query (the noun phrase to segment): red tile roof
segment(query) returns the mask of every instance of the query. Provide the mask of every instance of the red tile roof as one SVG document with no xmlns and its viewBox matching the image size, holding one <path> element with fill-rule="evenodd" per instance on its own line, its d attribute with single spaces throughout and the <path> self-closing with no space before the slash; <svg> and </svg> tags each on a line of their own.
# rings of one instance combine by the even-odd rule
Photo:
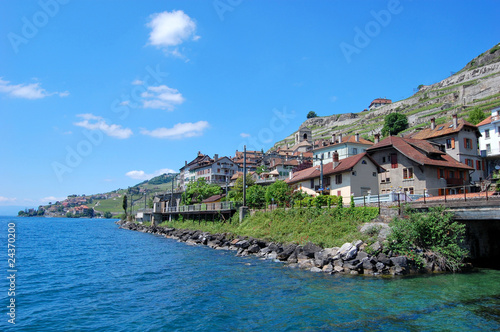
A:
<svg viewBox="0 0 500 332">
<path fill-rule="evenodd" d="M 476 125 L 478 127 L 483 125 L 490 124 L 491 122 L 492 117 L 491 115 L 489 116 L 485 119 Z"/>
<path fill-rule="evenodd" d="M 463 130 L 464 127 L 468 127 L 476 131 L 479 136 L 479 132 L 476 126 L 462 119 L 457 119 L 457 128 L 453 128 L 453 121 L 448 122 L 444 124 L 438 125 L 435 126 L 435 129 L 427 128 L 406 136 L 406 137 L 416 139 L 428 139 L 447 135 L 459 132 L 459 131 Z"/>
<path fill-rule="evenodd" d="M 378 167 L 380 171 L 384 170 L 381 166 L 376 163 L 371 156 L 370 156 L 365 152 L 340 160 L 338 165 L 335 168 L 333 162 L 329 163 L 323 165 L 323 176 L 342 173 L 351 170 L 363 157 L 367 157 L 372 163 Z M 291 184 L 310 179 L 315 178 L 320 176 L 320 166 L 318 165 L 306 169 L 293 174 L 292 179 L 287 179 L 286 182 Z"/>
<path fill-rule="evenodd" d="M 376 98 L 378 99 L 374 99 L 370 104 L 370 108 L 373 104 L 390 104 L 393 102 L 389 99 L 381 98 Z"/>
<path fill-rule="evenodd" d="M 421 165 L 429 165 L 433 166 L 457 168 L 464 169 L 473 170 L 473 168 L 457 161 L 447 154 L 441 151 L 428 141 L 422 140 L 398 137 L 399 136 L 390 136 L 367 149 L 367 153 L 372 153 L 379 149 L 383 148 L 392 147 L 404 155 L 408 158 Z"/>
</svg>

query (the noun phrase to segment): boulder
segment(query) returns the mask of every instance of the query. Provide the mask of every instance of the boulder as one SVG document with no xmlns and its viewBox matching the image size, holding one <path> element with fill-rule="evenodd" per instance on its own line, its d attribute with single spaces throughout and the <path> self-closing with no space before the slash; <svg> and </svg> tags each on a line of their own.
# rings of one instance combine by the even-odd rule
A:
<svg viewBox="0 0 500 332">
<path fill-rule="evenodd" d="M 341 257 L 345 260 L 350 260 L 356 257 L 358 250 L 356 246 L 351 246 L 351 248 Z"/>
<path fill-rule="evenodd" d="M 322 249 L 322 248 L 316 245 L 311 242 L 308 242 L 303 248 L 303 253 L 309 257 L 309 258 L 313 258 L 315 253 L 321 251 Z"/>
<path fill-rule="evenodd" d="M 381 272 L 385 267 L 385 265 L 383 263 L 379 262 L 378 261 L 375 266 L 378 271 Z"/>
<path fill-rule="evenodd" d="M 238 241 L 235 245 L 237 247 L 245 249 L 249 247 L 250 247 L 250 245 L 249 241 L 245 240 L 240 240 L 242 241 Z"/>
<path fill-rule="evenodd" d="M 288 257 L 287 262 L 289 264 L 293 264 L 298 262 L 296 253 L 295 252 L 293 253 Z"/>
<path fill-rule="evenodd" d="M 334 272 L 335 272 L 339 273 L 344 272 L 344 268 L 341 266 L 334 266 Z"/>
<path fill-rule="evenodd" d="M 278 259 L 283 261 L 287 260 L 290 255 L 295 252 L 295 250 L 297 246 L 296 244 L 290 244 L 284 247 L 282 252 L 278 253 L 277 257 Z"/>
<path fill-rule="evenodd" d="M 407 267 L 408 265 L 407 257 L 405 256 L 398 256 L 396 257 L 391 257 L 390 260 L 394 266 L 396 266 Z"/>
<path fill-rule="evenodd" d="M 354 242 L 353 244 L 358 250 L 360 247 L 363 243 L 363 242 L 362 240 L 358 240 Z"/>
<path fill-rule="evenodd" d="M 386 265 L 390 265 L 391 263 L 390 259 L 383 253 L 379 253 L 377 256 L 378 263 L 379 262 L 380 262 Z"/>
<path fill-rule="evenodd" d="M 315 273 L 322 272 L 322 269 L 321 269 L 317 267 L 314 267 L 310 269 L 310 271 Z"/>
<path fill-rule="evenodd" d="M 299 268 L 304 269 L 310 270 L 313 266 L 314 268 L 313 260 L 311 259 L 298 259 L 298 264 Z"/>
<path fill-rule="evenodd" d="M 333 268 L 332 264 L 328 264 L 324 266 L 323 265 L 322 271 L 326 273 L 330 273 L 334 271 L 334 266 Z"/>
<path fill-rule="evenodd" d="M 363 260 L 363 264 L 362 265 L 364 270 L 372 270 L 373 268 L 373 264 L 369 261 L 368 257 L 366 260 Z"/>
<path fill-rule="evenodd" d="M 340 248 L 338 251 L 339 256 L 345 255 L 346 252 L 350 250 L 353 246 L 351 243 L 344 243 Z"/>
<path fill-rule="evenodd" d="M 358 251 L 356 258 L 357 259 L 361 261 L 362 260 L 365 258 L 368 258 L 368 254 L 366 252 L 362 251 Z"/>
<path fill-rule="evenodd" d="M 382 251 L 382 246 L 379 241 L 377 241 L 370 246 L 371 251 L 375 254 L 377 254 Z"/>
<path fill-rule="evenodd" d="M 254 244 L 252 245 L 248 248 L 248 252 L 254 254 L 254 253 L 258 253 L 260 250 L 260 246 L 258 244 Z"/>
</svg>

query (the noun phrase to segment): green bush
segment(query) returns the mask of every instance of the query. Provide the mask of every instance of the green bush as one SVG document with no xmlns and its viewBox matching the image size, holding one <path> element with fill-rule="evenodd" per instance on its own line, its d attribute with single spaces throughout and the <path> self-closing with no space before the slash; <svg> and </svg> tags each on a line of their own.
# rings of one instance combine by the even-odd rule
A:
<svg viewBox="0 0 500 332">
<path fill-rule="evenodd" d="M 457 222 L 453 221 L 451 213 L 441 206 L 436 208 L 432 208 L 427 212 L 417 212 L 410 210 L 407 211 L 407 217 L 403 218 L 395 218 L 391 224 L 392 232 L 388 239 L 390 249 L 399 254 L 404 255 L 418 263 L 423 261 L 422 256 L 425 253 L 432 253 L 436 255 L 441 268 L 456 271 L 460 270 L 463 266 L 464 259 L 467 257 L 468 253 L 461 245 L 465 234 L 465 225 Z"/>
</svg>

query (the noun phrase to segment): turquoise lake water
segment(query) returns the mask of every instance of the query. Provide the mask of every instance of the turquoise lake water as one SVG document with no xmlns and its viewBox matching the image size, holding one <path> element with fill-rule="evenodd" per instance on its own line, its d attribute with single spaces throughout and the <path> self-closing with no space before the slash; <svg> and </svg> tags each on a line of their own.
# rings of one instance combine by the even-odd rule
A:
<svg viewBox="0 0 500 332">
<path fill-rule="evenodd" d="M 158 236 L 120 229 L 111 220 L 0 217 L 0 235 L 3 261 L 1 265 L 0 300 L 3 308 L 0 317 L 0 330 L 39 331 L 487 331 L 500 330 L 500 270 L 481 270 L 475 273 L 392 278 L 323 275 L 287 268 L 280 263 L 260 260 L 254 257 L 240 258 L 235 253 L 188 245 Z M 8 322 L 9 287 L 7 245 L 8 223 L 16 224 L 16 312 L 15 327 Z"/>
</svg>

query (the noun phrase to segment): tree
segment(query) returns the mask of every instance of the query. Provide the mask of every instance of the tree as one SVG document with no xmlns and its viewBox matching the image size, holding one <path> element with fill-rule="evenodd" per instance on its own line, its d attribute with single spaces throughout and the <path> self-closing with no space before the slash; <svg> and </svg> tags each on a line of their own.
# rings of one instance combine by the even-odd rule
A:
<svg viewBox="0 0 500 332">
<path fill-rule="evenodd" d="M 127 205 L 128 207 L 127 195 L 125 194 L 123 198 L 123 201 L 122 206 L 125 213 L 125 217 L 127 217 Z"/>
<path fill-rule="evenodd" d="M 208 184 L 204 178 L 201 178 L 194 182 L 190 182 L 187 186 L 186 191 L 182 195 L 182 200 L 184 204 L 188 205 L 201 202 L 203 200 L 214 195 L 220 194 L 221 189 L 218 185 L 214 184 Z"/>
<path fill-rule="evenodd" d="M 269 171 L 268 170 L 268 169 L 266 165 L 262 165 L 257 167 L 255 172 L 260 175 L 261 173 Z"/>
<path fill-rule="evenodd" d="M 486 118 L 486 115 L 480 108 L 476 107 L 474 108 L 468 112 L 468 116 L 467 121 L 475 125 L 482 121 Z"/>
<path fill-rule="evenodd" d="M 236 180 L 232 190 L 231 191 L 229 196 L 232 201 L 236 201 L 238 202 L 243 201 L 243 175 Z M 246 184 L 248 190 L 250 187 L 255 185 L 255 181 L 251 177 L 247 176 L 246 179 Z"/>
<path fill-rule="evenodd" d="M 291 193 L 290 189 L 286 182 L 278 180 L 266 188 L 265 196 L 267 204 L 273 203 L 273 198 L 275 203 L 283 205 L 289 202 Z"/>
<path fill-rule="evenodd" d="M 316 112 L 312 111 L 310 111 L 307 115 L 307 119 L 313 118 L 317 117 L 317 116 Z"/>
<path fill-rule="evenodd" d="M 408 122 L 407 118 L 404 114 L 400 113 L 390 113 L 385 117 L 384 121 L 384 125 L 382 129 L 382 135 L 385 136 L 392 135 L 390 136 L 396 135 L 405 129 L 408 128 Z"/>
<path fill-rule="evenodd" d="M 258 185 L 253 185 L 247 189 L 246 197 L 247 199 L 247 206 L 251 208 L 261 208 L 264 206 L 265 202 L 265 195 L 266 191 L 262 186 Z"/>
<path fill-rule="evenodd" d="M 112 218 L 112 213 L 110 211 L 106 211 L 104 214 L 104 218 L 108 219 Z"/>
</svg>

